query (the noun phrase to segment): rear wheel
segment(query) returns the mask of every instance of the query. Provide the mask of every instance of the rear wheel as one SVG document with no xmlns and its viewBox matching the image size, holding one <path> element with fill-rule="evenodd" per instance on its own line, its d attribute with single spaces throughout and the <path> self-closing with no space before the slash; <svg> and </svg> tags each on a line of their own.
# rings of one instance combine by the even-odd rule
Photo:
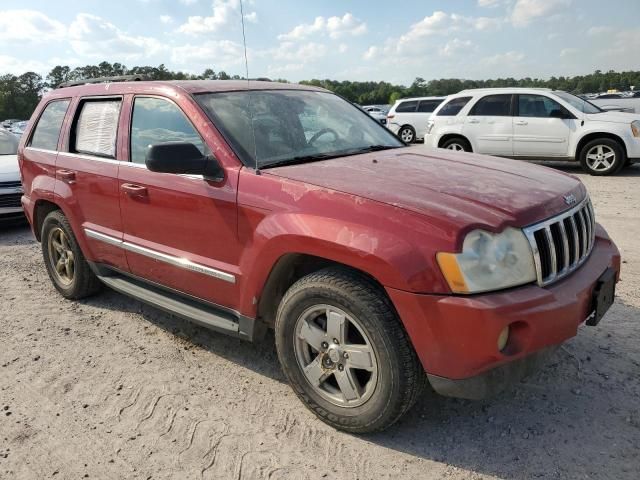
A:
<svg viewBox="0 0 640 480">
<path fill-rule="evenodd" d="M 456 137 L 447 140 L 442 144 L 441 148 L 457 151 L 471 152 L 472 150 L 471 146 L 467 140 L 461 137 Z"/>
<path fill-rule="evenodd" d="M 416 134 L 414 129 L 410 126 L 403 126 L 400 130 L 398 134 L 402 141 L 408 144 L 413 143 L 416 139 Z"/>
<path fill-rule="evenodd" d="M 625 164 L 627 160 L 623 150 L 618 142 L 607 138 L 601 138 L 589 142 L 581 149 L 579 160 L 581 165 L 584 170 L 592 175 L 599 176 L 611 175 L 617 173 Z"/>
<path fill-rule="evenodd" d="M 356 433 L 360 433 L 382 430 L 397 421 L 414 403 L 425 383 L 425 375 L 407 336 L 391 304 L 382 291 L 368 279 L 346 269 L 328 268 L 304 277 L 294 284 L 285 295 L 279 308 L 275 326 L 278 355 L 284 372 L 298 397 L 323 421 L 337 428 Z"/>
<path fill-rule="evenodd" d="M 101 283 L 91 270 L 77 242 L 70 225 L 67 219 L 61 211 L 55 210 L 47 215 L 43 223 L 41 234 L 42 241 L 41 245 L 46 268 L 54 286 L 66 299 L 80 299 L 95 293 L 100 289 Z"/>
</svg>

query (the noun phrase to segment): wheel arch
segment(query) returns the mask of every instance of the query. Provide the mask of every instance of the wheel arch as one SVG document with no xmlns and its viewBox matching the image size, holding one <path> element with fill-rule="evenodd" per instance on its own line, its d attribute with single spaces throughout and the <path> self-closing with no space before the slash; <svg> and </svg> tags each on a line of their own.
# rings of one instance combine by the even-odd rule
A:
<svg viewBox="0 0 640 480">
<path fill-rule="evenodd" d="M 438 148 L 442 148 L 443 144 L 450 139 L 459 138 L 467 142 L 472 148 L 473 150 L 473 146 L 470 140 L 464 135 L 460 133 L 448 133 L 443 135 L 442 136 L 438 142 Z"/>
<path fill-rule="evenodd" d="M 579 162 L 581 153 L 585 145 L 591 141 L 601 138 L 604 138 L 612 140 L 618 143 L 621 147 L 626 158 L 628 157 L 628 153 L 626 144 L 622 138 L 614 133 L 604 132 L 596 131 L 598 132 L 591 132 L 586 134 L 577 142 L 574 154 L 575 159 Z"/>
<path fill-rule="evenodd" d="M 41 241 L 41 232 L 43 223 L 45 218 L 53 211 L 58 210 L 62 211 L 62 207 L 54 202 L 44 199 L 40 199 L 35 202 L 33 213 L 33 223 L 32 227 L 34 235 L 39 242 Z"/>
</svg>

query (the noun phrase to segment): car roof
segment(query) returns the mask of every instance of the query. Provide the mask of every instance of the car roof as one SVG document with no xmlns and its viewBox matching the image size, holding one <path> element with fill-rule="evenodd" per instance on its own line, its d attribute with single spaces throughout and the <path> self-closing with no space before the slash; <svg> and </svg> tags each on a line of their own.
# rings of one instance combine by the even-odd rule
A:
<svg viewBox="0 0 640 480">
<path fill-rule="evenodd" d="M 79 96 L 89 96 L 129 94 L 133 93 L 148 94 L 163 94 L 171 96 L 177 96 L 185 93 L 192 94 L 255 90 L 295 90 L 328 92 L 328 90 L 318 87 L 296 84 L 262 81 L 230 80 L 175 80 L 173 81 L 135 81 L 86 84 L 55 89 L 45 95 L 45 99 L 65 98 Z"/>
<path fill-rule="evenodd" d="M 410 97 L 398 99 L 397 102 L 411 101 L 424 100 L 443 100 L 447 97 L 445 96 L 427 96 L 423 97 Z"/>
<path fill-rule="evenodd" d="M 505 94 L 512 93 L 540 92 L 551 92 L 554 90 L 547 88 L 519 87 L 496 87 L 492 88 L 486 88 L 470 89 L 462 90 L 454 95 L 470 95 L 486 93 L 492 93 L 496 94 L 505 93 Z"/>
</svg>

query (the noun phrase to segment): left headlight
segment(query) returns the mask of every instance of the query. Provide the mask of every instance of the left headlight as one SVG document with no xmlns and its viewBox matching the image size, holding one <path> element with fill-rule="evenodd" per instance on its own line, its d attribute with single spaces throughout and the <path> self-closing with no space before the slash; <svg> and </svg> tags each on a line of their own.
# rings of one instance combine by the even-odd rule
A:
<svg viewBox="0 0 640 480">
<path fill-rule="evenodd" d="M 636 120 L 631 123 L 631 127 L 632 133 L 634 137 L 640 137 L 640 121 Z"/>
<path fill-rule="evenodd" d="M 467 294 L 484 292 L 517 286 L 532 282 L 536 279 L 536 273 L 533 253 L 529 242 L 522 230 L 514 228 L 508 228 L 497 234 L 481 230 L 474 230 L 465 237 L 461 253 L 451 253 L 441 252 L 437 254 L 438 264 L 450 287 L 453 292 Z"/>
</svg>

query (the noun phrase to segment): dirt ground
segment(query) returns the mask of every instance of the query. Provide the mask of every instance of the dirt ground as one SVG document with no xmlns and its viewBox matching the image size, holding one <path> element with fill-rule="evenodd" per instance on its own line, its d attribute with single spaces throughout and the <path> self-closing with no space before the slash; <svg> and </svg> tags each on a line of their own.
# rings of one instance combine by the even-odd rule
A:
<svg viewBox="0 0 640 480">
<path fill-rule="evenodd" d="M 559 350 L 546 369 L 492 401 L 472 402 L 426 395 L 402 421 L 384 433 L 359 437 L 338 432 L 318 421 L 293 395 L 279 368 L 271 334 L 264 343 L 253 345 L 200 329 L 109 290 L 84 302 L 68 302 L 56 294 L 43 267 L 39 247 L 26 226 L 0 228 L 0 479 L 91 478 L 124 479 L 428 479 L 535 479 L 639 479 L 640 471 L 640 164 L 608 179 L 583 176 L 575 166 L 561 165 L 562 170 L 579 175 L 590 190 L 598 218 L 618 244 L 625 261 L 616 303 L 598 328 L 586 328 Z"/>
</svg>

